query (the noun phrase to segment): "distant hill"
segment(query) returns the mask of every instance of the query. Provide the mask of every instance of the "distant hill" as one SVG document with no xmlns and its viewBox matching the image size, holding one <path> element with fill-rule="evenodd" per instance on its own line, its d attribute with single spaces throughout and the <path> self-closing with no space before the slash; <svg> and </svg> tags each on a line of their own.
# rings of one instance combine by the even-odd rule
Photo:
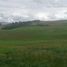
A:
<svg viewBox="0 0 67 67">
<path fill-rule="evenodd" d="M 9 23 L 5 24 L 3 24 L 2 29 L 12 29 L 24 26 L 43 26 L 56 25 L 67 24 L 67 20 L 62 20 L 50 21 L 45 21 L 35 20 L 31 20 L 33 21 L 29 21 L 21 22 L 23 21 Z"/>
</svg>

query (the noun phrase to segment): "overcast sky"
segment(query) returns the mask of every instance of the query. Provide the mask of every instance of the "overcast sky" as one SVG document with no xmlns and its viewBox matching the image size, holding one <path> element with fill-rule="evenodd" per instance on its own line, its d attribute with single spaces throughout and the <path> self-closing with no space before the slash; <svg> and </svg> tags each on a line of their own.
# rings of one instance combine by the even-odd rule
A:
<svg viewBox="0 0 67 67">
<path fill-rule="evenodd" d="M 52 20 L 63 19 L 67 19 L 67 0 L 0 0 L 0 21 L 7 21 L 11 22 L 12 21 L 16 21 L 21 20 L 19 21 L 24 20 L 30 20 L 34 19 L 45 20 Z"/>
</svg>

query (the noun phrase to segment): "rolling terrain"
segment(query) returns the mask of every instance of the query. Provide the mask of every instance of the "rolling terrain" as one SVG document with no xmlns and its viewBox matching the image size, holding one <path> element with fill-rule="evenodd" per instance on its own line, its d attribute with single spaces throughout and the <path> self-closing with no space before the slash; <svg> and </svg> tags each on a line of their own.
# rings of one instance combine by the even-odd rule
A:
<svg viewBox="0 0 67 67">
<path fill-rule="evenodd" d="M 0 67 L 67 67 L 67 24 L 65 20 L 65 24 L 63 20 L 62 22 L 63 22 L 62 24 L 60 20 L 58 24 L 57 20 L 56 23 L 54 23 L 52 22 L 45 26 L 46 25 L 38 25 L 24 26 L 18 27 L 11 29 L 0 29 Z"/>
</svg>

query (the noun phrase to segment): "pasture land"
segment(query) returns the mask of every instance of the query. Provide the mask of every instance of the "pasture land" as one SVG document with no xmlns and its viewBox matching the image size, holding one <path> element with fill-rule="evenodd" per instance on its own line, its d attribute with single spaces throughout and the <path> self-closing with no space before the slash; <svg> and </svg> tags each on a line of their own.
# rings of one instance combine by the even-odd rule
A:
<svg viewBox="0 0 67 67">
<path fill-rule="evenodd" d="M 67 67 L 67 25 L 52 25 L 48 26 L 35 26 L 23 27 L 10 30 L 0 30 L 0 67 Z"/>
</svg>

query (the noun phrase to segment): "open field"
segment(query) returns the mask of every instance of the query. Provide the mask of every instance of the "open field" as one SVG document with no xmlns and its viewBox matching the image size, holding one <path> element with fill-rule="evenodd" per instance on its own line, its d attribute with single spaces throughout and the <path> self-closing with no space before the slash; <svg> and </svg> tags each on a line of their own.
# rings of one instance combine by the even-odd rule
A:
<svg viewBox="0 0 67 67">
<path fill-rule="evenodd" d="M 52 25 L 48 26 L 35 26 L 23 27 L 10 30 L 0 30 L 0 67 L 67 67 L 67 25 Z"/>
</svg>

